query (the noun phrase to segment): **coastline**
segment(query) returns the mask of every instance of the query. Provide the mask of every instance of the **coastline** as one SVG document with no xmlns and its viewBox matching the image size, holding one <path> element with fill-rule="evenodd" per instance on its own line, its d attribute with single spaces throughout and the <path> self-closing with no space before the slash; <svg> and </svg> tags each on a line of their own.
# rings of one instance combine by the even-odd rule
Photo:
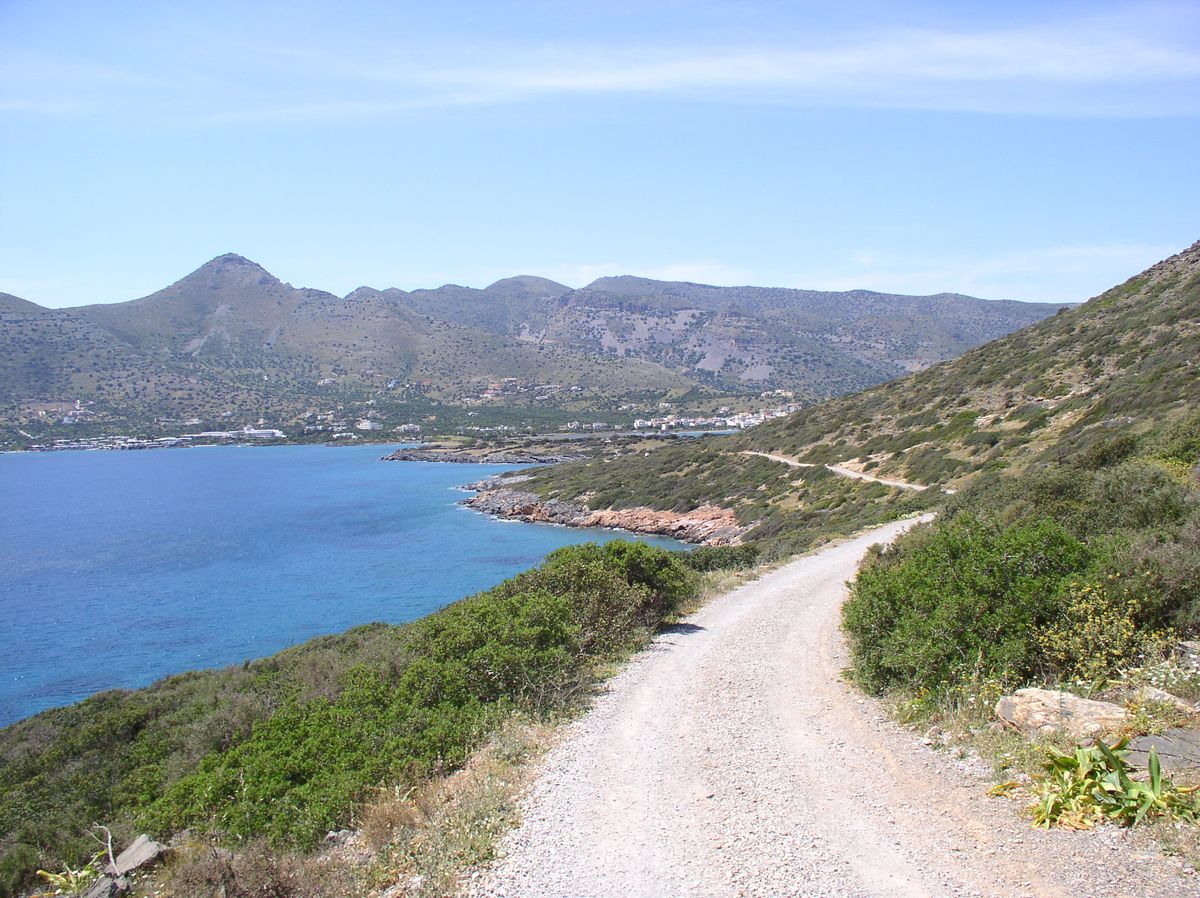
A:
<svg viewBox="0 0 1200 898">
<path fill-rule="evenodd" d="M 402 447 L 382 457 L 382 461 L 405 461 L 462 464 L 507 464 L 520 465 L 553 464 L 581 459 L 586 456 L 578 454 L 551 454 L 499 448 L 491 449 Z"/>
<path fill-rule="evenodd" d="M 747 529 L 738 522 L 733 510 L 708 505 L 683 513 L 646 508 L 592 510 L 583 504 L 552 499 L 543 501 L 536 493 L 502 486 L 496 478 L 466 485 L 464 489 L 477 491 L 460 504 L 492 517 L 507 520 L 555 524 L 575 528 L 599 528 L 623 530 L 638 534 L 666 536 L 684 542 L 706 546 L 739 545 Z"/>
</svg>

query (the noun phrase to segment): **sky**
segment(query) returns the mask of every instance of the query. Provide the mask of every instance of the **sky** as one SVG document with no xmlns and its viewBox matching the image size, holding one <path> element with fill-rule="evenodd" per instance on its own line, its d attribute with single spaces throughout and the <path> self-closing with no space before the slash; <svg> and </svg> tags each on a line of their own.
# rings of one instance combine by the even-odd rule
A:
<svg viewBox="0 0 1200 898">
<path fill-rule="evenodd" d="M 359 286 L 414 288 L 456 283 L 479 287 L 515 274 L 537 274 L 577 288 L 600 276 L 624 274 L 712 283 L 925 294 L 947 291 L 1029 301 L 1082 301 L 1200 239 L 1200 4 L 1077 2 L 724 2 L 646 0 L 491 2 L 77 2 L 0 0 L 0 290 L 52 307 L 128 300 L 158 290 L 224 252 L 244 254 L 289 283 L 344 294 Z"/>
</svg>

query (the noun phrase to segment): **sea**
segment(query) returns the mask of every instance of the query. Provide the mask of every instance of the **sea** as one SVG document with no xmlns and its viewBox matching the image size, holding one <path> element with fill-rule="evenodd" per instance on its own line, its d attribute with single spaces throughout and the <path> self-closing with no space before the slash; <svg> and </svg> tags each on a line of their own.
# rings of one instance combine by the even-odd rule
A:
<svg viewBox="0 0 1200 898">
<path fill-rule="evenodd" d="M 373 621 L 400 623 L 420 617 L 537 564 L 547 553 L 566 544 L 634 537 L 607 530 L 586 530 L 495 520 L 459 505 L 465 484 L 507 470 L 509 466 L 380 461 L 390 446 L 205 447 L 138 451 L 76 451 L 0 455 L 0 725 L 116 687 L 138 687 L 181 671 L 241 663 L 307 640 Z M 680 547 L 668 538 L 638 538 L 659 546 Z"/>
</svg>

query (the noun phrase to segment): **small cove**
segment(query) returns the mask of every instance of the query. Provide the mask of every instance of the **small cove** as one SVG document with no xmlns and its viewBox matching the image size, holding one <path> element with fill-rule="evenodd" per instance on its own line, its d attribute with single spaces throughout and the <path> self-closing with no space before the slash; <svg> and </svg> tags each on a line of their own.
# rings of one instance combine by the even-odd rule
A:
<svg viewBox="0 0 1200 898">
<path fill-rule="evenodd" d="M 4 660 L 0 668 L 0 725 L 111 688 L 140 686 L 181 671 L 231 664 L 269 654 L 312 637 L 375 621 L 400 623 L 418 618 L 538 563 L 551 550 L 567 544 L 620 537 L 615 532 L 497 521 L 460 507 L 461 486 L 509 467 L 379 461 L 390 446 L 221 447 L 141 452 L 67 452 L 0 455 L 0 546 L 4 546 L 0 586 L 0 613 L 4 622 Z M 647 538 L 652 544 L 677 547 L 671 539 Z"/>
</svg>

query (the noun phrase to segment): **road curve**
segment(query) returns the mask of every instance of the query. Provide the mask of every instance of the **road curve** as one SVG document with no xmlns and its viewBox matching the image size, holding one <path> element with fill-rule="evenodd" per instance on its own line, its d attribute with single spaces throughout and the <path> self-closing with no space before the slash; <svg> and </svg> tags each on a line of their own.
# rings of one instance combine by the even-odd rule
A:
<svg viewBox="0 0 1200 898">
<path fill-rule="evenodd" d="M 503 839 L 497 861 L 465 882 L 468 895 L 516 898 L 724 898 L 728 896 L 1092 896 L 1100 898 L 1196 895 L 1196 884 L 1179 861 L 1164 858 L 1140 839 L 1112 829 L 1090 833 L 1034 831 L 1007 799 L 986 798 L 987 772 L 931 749 L 887 719 L 875 701 L 862 698 L 840 678 L 847 661 L 838 621 L 846 582 L 871 544 L 892 539 L 912 522 L 897 522 L 799 559 L 716 600 L 683 625 L 662 635 L 614 678 L 588 714 L 568 726 L 562 742 L 550 752 L 522 807 L 523 824 Z"/>
<path fill-rule="evenodd" d="M 830 464 L 825 467 L 838 476 L 878 483 L 904 490 L 915 491 L 923 491 L 930 489 L 928 485 L 920 484 L 904 481 L 879 477 L 841 465 L 834 465 Z"/>
<path fill-rule="evenodd" d="M 788 456 L 772 453 L 763 452 L 751 450 L 743 450 L 740 454 L 745 455 L 758 456 L 794 467 L 799 467 L 808 468 L 817 467 L 816 463 L 804 463 Z"/>
<path fill-rule="evenodd" d="M 878 477 L 843 465 L 825 464 L 825 468 L 836 475 L 848 478 L 877 483 L 910 491 L 923 491 L 929 489 L 927 485 L 892 479 Z M 739 454 L 758 456 L 794 467 L 812 468 L 818 466 L 813 463 L 804 463 L 788 456 L 772 453 L 749 450 L 744 450 Z M 942 490 L 947 493 L 952 494 L 955 490 Z"/>
</svg>

